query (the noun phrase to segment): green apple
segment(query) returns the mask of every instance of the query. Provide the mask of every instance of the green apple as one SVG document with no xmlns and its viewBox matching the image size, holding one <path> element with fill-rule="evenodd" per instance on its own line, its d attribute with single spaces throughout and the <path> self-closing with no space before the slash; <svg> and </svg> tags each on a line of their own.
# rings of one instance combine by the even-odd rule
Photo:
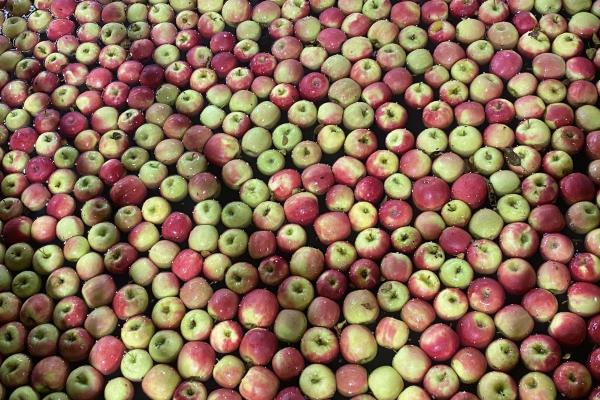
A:
<svg viewBox="0 0 600 400">
<path fill-rule="evenodd" d="M 134 395 L 134 389 L 133 385 L 130 380 L 123 377 L 117 377 L 108 381 L 104 389 L 104 395 L 106 399 L 123 400 L 129 400 L 133 399 Z"/>
<path fill-rule="evenodd" d="M 308 322 L 306 316 L 302 311 L 290 309 L 283 309 L 278 314 L 274 323 L 273 331 L 279 340 L 286 343 L 295 343 L 299 342 L 307 328 Z"/>
<path fill-rule="evenodd" d="M 163 131 L 160 126 L 152 123 L 145 123 L 136 129 L 133 138 L 134 142 L 139 146 L 147 150 L 153 150 L 156 146 L 164 137 Z"/>
<path fill-rule="evenodd" d="M 9 246 L 6 250 L 4 260 L 5 265 L 10 271 L 15 272 L 21 271 L 31 267 L 34 252 L 32 247 L 26 243 L 16 243 Z"/>
<path fill-rule="evenodd" d="M 72 168 L 75 164 L 77 157 L 79 153 L 75 147 L 69 146 L 63 146 L 57 150 L 53 157 L 54 164 L 58 168 Z"/>
<path fill-rule="evenodd" d="M 441 211 L 441 215 L 445 223 L 449 226 L 456 226 L 463 227 L 467 225 L 471 217 L 471 209 L 466 203 L 461 200 L 451 200 L 444 205 Z"/>
<path fill-rule="evenodd" d="M 101 395 L 104 384 L 104 379 L 101 373 L 94 368 L 88 365 L 83 365 L 73 370 L 66 379 L 66 391 L 70 398 L 84 398 L 87 396 L 90 398 L 95 398 Z"/>
<path fill-rule="evenodd" d="M 149 343 L 155 332 L 153 321 L 147 317 L 142 315 L 138 315 L 130 318 L 126 321 L 121 329 L 121 338 L 127 349 L 143 349 L 147 348 Z"/>
<path fill-rule="evenodd" d="M 447 321 L 454 321 L 460 319 L 468 310 L 469 306 L 468 301 L 464 293 L 457 289 L 449 288 L 444 288 L 436 296 L 434 300 L 434 309 L 440 318 Z"/>
<path fill-rule="evenodd" d="M 307 100 L 299 100 L 293 104 L 288 110 L 287 116 L 290 123 L 297 125 L 298 127 L 306 129 L 314 125 L 317 121 L 317 117 L 318 111 L 315 104 Z"/>
<path fill-rule="evenodd" d="M 244 230 L 235 228 L 225 230 L 219 237 L 218 242 L 218 247 L 220 252 L 232 258 L 240 257 L 246 252 L 248 243 L 248 234 Z"/>
<path fill-rule="evenodd" d="M 262 180 L 254 178 L 243 183 L 239 190 L 239 194 L 240 198 L 244 203 L 253 208 L 257 207 L 259 204 L 268 200 L 270 196 L 270 192 L 268 187 L 266 183 Z"/>
<path fill-rule="evenodd" d="M 279 151 L 274 149 L 270 149 L 263 152 L 258 156 L 257 161 L 257 168 L 263 175 L 270 176 L 274 174 L 284 168 L 285 164 L 285 159 L 284 155 Z"/>
<path fill-rule="evenodd" d="M 151 247 L 148 254 L 151 261 L 159 268 L 165 269 L 170 267 L 173 260 L 180 251 L 179 246 L 173 242 L 166 240 L 160 240 Z"/>
<path fill-rule="evenodd" d="M 325 365 L 321 364 L 311 364 L 304 368 L 299 378 L 299 385 L 300 389 L 309 399 L 314 400 L 330 399 L 334 396 L 336 389 L 336 385 L 335 376 L 331 369 Z"/>
<path fill-rule="evenodd" d="M 477 394 L 481 399 L 490 400 L 516 400 L 518 397 L 517 386 L 513 379 L 507 373 L 493 371 L 485 374 L 479 381 L 477 385 Z"/>
<path fill-rule="evenodd" d="M 11 273 L 6 266 L 0 264 L 0 292 L 4 292 L 9 290 L 11 285 L 12 279 L 12 275 Z"/>
<path fill-rule="evenodd" d="M 167 297 L 178 296 L 180 288 L 179 282 L 174 275 L 170 272 L 160 272 L 153 278 L 151 286 L 152 294 L 155 298 L 160 299 Z M 153 319 L 153 321 L 156 325 L 157 321 Z M 165 309 L 168 310 L 168 305 Z"/>
<path fill-rule="evenodd" d="M 530 211 L 530 206 L 527 200 L 519 194 L 507 194 L 500 198 L 497 203 L 497 208 L 498 212 L 506 224 L 507 223 L 527 221 Z"/>
<path fill-rule="evenodd" d="M 415 144 L 417 148 L 423 151 L 429 155 L 436 152 L 440 152 L 445 151 L 448 145 L 448 137 L 445 132 L 440 129 L 436 128 L 428 128 L 418 133 Z"/>
<path fill-rule="evenodd" d="M 519 386 L 519 392 L 522 398 L 546 398 L 557 398 L 557 394 L 556 387 L 551 377 L 541 372 L 529 372 L 520 379 Z"/>
<path fill-rule="evenodd" d="M 302 140 L 303 136 L 301 129 L 297 125 L 290 123 L 285 123 L 278 126 L 273 130 L 272 134 L 272 138 L 273 144 L 277 150 L 282 150 L 289 152 Z"/>
<path fill-rule="evenodd" d="M 193 210 L 193 218 L 195 223 L 199 225 L 211 225 L 216 226 L 220 222 L 222 209 L 220 203 L 216 200 L 211 199 L 207 199 L 200 202 L 196 204 Z"/>
<path fill-rule="evenodd" d="M 90 246 L 88 241 L 85 237 L 81 236 L 74 236 L 65 241 L 64 246 L 64 256 L 67 261 L 76 262 L 82 257 L 90 251 Z"/>
<path fill-rule="evenodd" d="M 133 262 L 129 269 L 129 275 L 133 281 L 135 283 L 141 286 L 147 286 L 151 284 L 153 279 L 158 273 L 158 268 L 149 258 L 143 257 Z"/>
<path fill-rule="evenodd" d="M 148 371 L 152 368 L 154 362 L 149 353 L 143 349 L 133 349 L 126 352 L 121 360 L 120 369 L 122 375 L 127 379 L 133 382 L 140 382 Z"/>
<path fill-rule="evenodd" d="M 148 151 L 140 147 L 130 147 L 125 151 L 121 157 L 121 161 L 123 165 L 128 171 L 133 172 L 138 172 L 141 168 L 149 159 L 149 155 Z"/>
<path fill-rule="evenodd" d="M 32 361 L 28 355 L 21 353 L 17 353 L 7 356 L 0 366 L 0 381 L 5 385 L 9 385 L 13 387 L 27 384 L 33 365 Z"/>
<path fill-rule="evenodd" d="M 187 341 L 204 340 L 208 339 L 213 326 L 213 321 L 209 314 L 205 311 L 200 309 L 195 309 L 187 312 L 182 319 L 180 328 L 183 338 Z"/>
<path fill-rule="evenodd" d="M 295 167 L 301 169 L 307 168 L 309 166 L 317 163 L 321 160 L 322 154 L 321 148 L 319 147 L 317 143 L 309 140 L 307 140 L 299 143 L 293 148 L 291 156 Z"/>
<path fill-rule="evenodd" d="M 33 271 L 23 271 L 14 276 L 12 281 L 11 290 L 14 294 L 23 299 L 28 298 L 37 293 L 41 290 L 42 285 L 42 281 L 40 276 Z"/>
<path fill-rule="evenodd" d="M 188 244 L 191 249 L 203 253 L 212 253 L 217 249 L 218 245 L 219 235 L 218 230 L 214 226 L 205 224 L 206 225 L 198 225 L 194 227 L 190 233 L 188 240 Z"/>
<path fill-rule="evenodd" d="M 405 400 L 422 399 L 426 399 L 430 398 L 427 392 L 419 386 L 413 385 L 405 388 L 400 394 L 397 400 Z"/>
<path fill-rule="evenodd" d="M 519 350 L 516 344 L 510 340 L 506 339 L 497 339 L 490 343 L 486 349 L 485 354 L 488 364 L 493 370 L 504 371 L 510 371 L 519 363 Z"/>
<path fill-rule="evenodd" d="M 420 75 L 426 72 L 430 68 L 434 65 L 434 61 L 432 55 L 427 49 L 420 48 L 412 51 L 406 56 L 406 65 L 412 74 L 416 75 Z"/>
<path fill-rule="evenodd" d="M 351 244 L 347 242 L 343 241 L 337 241 L 328 246 L 326 257 L 327 264 L 330 268 L 345 271 L 348 269 L 357 258 L 357 253 L 355 247 Z"/>
<path fill-rule="evenodd" d="M 20 386 L 13 391 L 8 398 L 8 400 L 20 400 L 24 399 L 31 400 L 39 400 L 39 394 L 30 386 Z"/>
<path fill-rule="evenodd" d="M 184 342 L 182 337 L 178 332 L 170 330 L 163 330 L 155 333 L 152 337 L 149 344 L 149 353 L 153 360 L 158 363 L 169 363 L 175 361 L 179 352 L 183 346 Z"/>
<path fill-rule="evenodd" d="M 232 94 L 229 104 L 230 112 L 241 112 L 249 115 L 258 104 L 258 99 L 256 95 L 252 92 L 248 90 L 240 90 Z"/>
<path fill-rule="evenodd" d="M 221 222 L 228 228 L 244 228 L 250 225 L 252 217 L 252 211 L 250 207 L 243 202 L 239 201 L 235 201 L 227 204 L 223 207 L 221 214 Z"/>
<path fill-rule="evenodd" d="M 477 128 L 470 126 L 458 126 L 451 131 L 449 135 L 449 145 L 451 150 L 462 157 L 469 157 L 475 153 L 482 146 L 483 140 L 481 134 Z"/>
<path fill-rule="evenodd" d="M 260 127 L 253 127 L 246 132 L 242 138 L 241 143 L 241 148 L 243 153 L 251 157 L 258 157 L 262 153 L 270 148 L 272 144 L 272 140 L 271 133 L 264 128 Z"/>
<path fill-rule="evenodd" d="M 317 135 L 317 142 L 325 154 L 334 154 L 341 150 L 343 146 L 346 136 L 344 132 L 341 128 L 336 125 L 326 125 L 320 129 Z"/>
<path fill-rule="evenodd" d="M 62 266 L 64 261 L 64 256 L 61 249 L 58 245 L 50 244 L 39 248 L 34 252 L 32 260 L 32 266 L 36 272 L 43 275 L 47 275 Z M 4 281 L 4 279 L 0 278 L 0 282 Z M 0 287 L 2 287 L 1 283 Z"/>
<path fill-rule="evenodd" d="M 469 232 L 476 238 L 492 240 L 498 237 L 504 225 L 504 222 L 501 216 L 493 210 L 487 208 L 483 208 L 475 212 L 469 222 Z"/>
<path fill-rule="evenodd" d="M 232 94 L 231 89 L 227 86 L 223 84 L 217 84 L 210 87 L 206 93 L 206 98 L 209 103 L 218 107 L 223 108 L 227 106 L 231 98 Z"/>
<path fill-rule="evenodd" d="M 115 214 L 114 221 L 117 228 L 123 232 L 128 232 L 130 231 L 143 220 L 142 214 L 140 208 L 133 205 L 129 205 L 119 208 Z"/>
<path fill-rule="evenodd" d="M 226 115 L 225 111 L 214 105 L 210 104 L 205 107 L 202 111 L 200 115 L 200 122 L 205 126 L 211 129 L 216 129 L 220 127 L 224 120 Z"/>
<path fill-rule="evenodd" d="M 409 52 L 421 48 L 425 48 L 427 44 L 427 32 L 422 28 L 415 25 L 410 25 L 403 28 L 402 29 L 399 34 L 398 39 L 399 42 L 404 49 Z"/>
<path fill-rule="evenodd" d="M 431 361 L 424 351 L 417 346 L 408 344 L 399 349 L 392 359 L 392 366 L 401 376 L 406 381 L 412 383 L 420 383 L 431 365 Z"/>
<path fill-rule="evenodd" d="M 187 179 L 189 179 L 195 175 L 206 170 L 207 166 L 207 161 L 203 154 L 196 152 L 190 151 L 181 155 L 177 161 L 176 166 L 177 173 Z"/>
<path fill-rule="evenodd" d="M 513 193 L 519 189 L 521 184 L 520 180 L 518 176 L 515 172 L 508 170 L 501 170 L 494 173 L 490 176 L 490 182 L 494 191 L 497 195 L 502 196 L 508 194 Z"/>
<path fill-rule="evenodd" d="M 182 176 L 178 175 L 172 175 L 165 178 L 160 184 L 160 193 L 162 197 L 170 202 L 176 203 L 184 200 L 188 193 L 188 188 L 187 181 Z"/>
<path fill-rule="evenodd" d="M 412 188 L 412 184 L 409 178 L 405 175 L 401 173 L 394 173 L 385 179 L 384 184 L 384 190 L 387 196 L 394 199 L 401 199 L 405 200 L 410 197 Z"/>
<path fill-rule="evenodd" d="M 377 300 L 383 310 L 387 312 L 399 312 L 410 297 L 408 289 L 403 283 L 395 281 L 387 281 L 380 286 L 377 293 Z"/>
<path fill-rule="evenodd" d="M 502 152 L 494 147 L 488 146 L 484 146 L 479 149 L 474 153 L 473 158 L 473 163 L 477 171 L 485 176 L 489 176 L 498 172 L 500 172 L 504 162 L 504 158 Z"/>
<path fill-rule="evenodd" d="M 63 218 L 62 218 L 57 222 L 56 229 L 57 236 L 60 241 L 65 241 L 72 237 L 77 236 L 83 235 L 84 231 L 84 225 L 82 221 L 78 217 L 74 216 L 68 216 Z"/>
<path fill-rule="evenodd" d="M 465 162 L 459 156 L 452 152 L 447 152 L 440 155 L 434 159 L 431 165 L 431 169 L 435 175 L 449 183 L 453 182 L 465 173 Z"/>
<path fill-rule="evenodd" d="M 346 129 L 351 130 L 362 128 L 368 129 L 373 124 L 374 120 L 374 110 L 367 103 L 361 102 L 356 102 L 351 104 L 344 109 L 343 116 L 343 124 Z"/>
<path fill-rule="evenodd" d="M 302 310 L 306 309 L 313 299 L 314 297 L 314 288 L 309 280 L 301 276 L 293 275 L 289 277 L 281 284 L 277 294 L 278 301 L 281 306 L 287 309 L 293 309 Z"/>
<path fill-rule="evenodd" d="M 232 263 L 229 257 L 223 254 L 219 253 L 209 254 L 204 260 L 203 267 L 203 276 L 212 281 L 221 281 L 224 279 L 226 271 L 231 265 Z"/>
<path fill-rule="evenodd" d="M 162 224 L 167 217 L 171 212 L 171 206 L 169 202 L 161 197 L 156 196 L 146 199 L 142 205 L 141 212 L 142 210 L 142 216 L 144 220 L 157 225 Z"/>
<path fill-rule="evenodd" d="M 376 298 L 374 294 L 367 290 L 362 289 L 349 292 L 344 299 L 343 306 L 343 314 L 347 322 L 351 324 L 369 324 L 375 321 L 379 314 L 379 306 Z"/>
<path fill-rule="evenodd" d="M 258 229 L 274 231 L 279 229 L 285 221 L 284 209 L 282 205 L 273 201 L 265 201 L 256 206 L 253 213 L 253 223 Z M 301 235 L 303 234 L 296 229 L 292 229 L 294 235 Z"/>
<path fill-rule="evenodd" d="M 421 235 L 417 229 L 411 226 L 405 226 L 397 229 L 392 232 L 391 237 L 392 246 L 397 250 L 401 251 L 410 252 L 414 251 L 422 241 Z"/>
<path fill-rule="evenodd" d="M 403 379 L 397 371 L 392 366 L 380 366 L 372 371 L 369 375 L 368 380 L 368 384 L 369 388 L 377 400 L 395 400 L 401 393 L 404 387 Z"/>
<path fill-rule="evenodd" d="M 462 259 L 456 258 L 452 258 L 445 261 L 443 265 L 441 266 L 439 275 L 442 283 L 447 287 L 466 289 L 472 280 L 474 275 L 473 270 L 468 262 Z"/>
<path fill-rule="evenodd" d="M 91 227 L 88 233 L 87 237 L 90 247 L 94 250 L 100 252 L 105 252 L 112 246 L 118 242 L 120 237 L 119 232 L 116 226 L 109 222 L 102 222 Z"/>
<path fill-rule="evenodd" d="M 269 101 L 263 101 L 256 106 L 252 111 L 250 115 L 251 120 L 256 127 L 268 129 L 272 129 L 276 126 L 279 121 L 281 117 L 281 113 L 279 109 L 276 105 Z"/>
</svg>

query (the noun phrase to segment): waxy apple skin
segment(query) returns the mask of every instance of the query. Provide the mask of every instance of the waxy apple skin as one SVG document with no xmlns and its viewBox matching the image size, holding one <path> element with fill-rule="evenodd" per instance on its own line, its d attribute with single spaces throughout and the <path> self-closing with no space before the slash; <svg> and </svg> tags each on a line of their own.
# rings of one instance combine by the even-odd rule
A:
<svg viewBox="0 0 600 400">
<path fill-rule="evenodd" d="M 7 13 L 0 15 L 0 232 L 0 373 L 0 397 L 43 399 L 130 399 L 141 394 L 151 399 L 266 400 L 326 399 L 340 396 L 361 400 L 600 398 L 600 351 L 590 346 L 600 345 L 600 126 L 597 33 L 600 26 L 600 0 L 408 0 L 200 0 L 149 1 L 0 0 Z M 396 352 L 386 365 L 381 365 L 382 347 Z"/>
</svg>

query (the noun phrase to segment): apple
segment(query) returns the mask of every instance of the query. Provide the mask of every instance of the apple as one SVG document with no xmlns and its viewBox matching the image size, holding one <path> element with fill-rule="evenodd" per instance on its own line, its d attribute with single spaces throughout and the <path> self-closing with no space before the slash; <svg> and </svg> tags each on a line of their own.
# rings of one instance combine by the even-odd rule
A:
<svg viewBox="0 0 600 400">
<path fill-rule="evenodd" d="M 177 369 L 182 378 L 186 379 L 187 378 L 194 377 L 202 381 L 204 381 L 210 377 L 215 363 L 215 353 L 208 343 L 202 342 L 186 342 L 181 349 L 177 357 Z"/>
<path fill-rule="evenodd" d="M 374 359 L 377 353 L 377 344 L 376 339 L 374 336 L 368 329 L 361 325 L 354 325 L 356 324 L 347 326 L 343 329 L 339 339 L 340 352 L 345 361 L 351 363 L 364 364 Z M 361 343 L 361 346 L 357 346 L 357 343 Z"/>
<path fill-rule="evenodd" d="M 273 370 L 278 377 L 283 380 L 289 380 L 298 377 L 305 366 L 305 362 L 300 351 L 292 347 L 285 347 L 276 352 L 271 362 Z"/>
<path fill-rule="evenodd" d="M 518 392 L 517 385 L 513 379 L 508 374 L 501 372 L 493 371 L 485 374 L 479 381 L 477 385 L 477 393 L 480 398 L 498 399 L 502 398 L 509 399 L 517 399 Z"/>
<path fill-rule="evenodd" d="M 537 372 L 530 372 L 523 376 L 519 382 L 519 397 L 525 399 L 532 399 L 541 396 L 552 397 L 556 397 L 556 388 L 551 378 L 543 373 Z"/>
<path fill-rule="evenodd" d="M 173 394 L 180 382 L 181 378 L 175 369 L 165 364 L 157 364 L 150 369 L 144 376 L 141 386 L 144 393 L 150 398 L 163 399 L 167 399 L 172 398 Z"/>
<path fill-rule="evenodd" d="M 585 322 L 581 316 L 570 312 L 558 312 L 552 319 L 548 328 L 548 333 L 562 345 L 564 346 L 575 347 L 581 345 L 585 339 Z"/>
<path fill-rule="evenodd" d="M 123 376 L 133 382 L 138 382 L 142 380 L 145 375 L 153 366 L 153 361 L 150 355 L 146 350 L 138 349 L 134 349 L 126 352 L 123 356 L 120 366 L 120 371 Z"/>
<path fill-rule="evenodd" d="M 521 340 L 528 336 L 532 332 L 534 323 L 532 318 L 522 306 L 514 304 L 506 306 L 497 312 L 494 318 L 494 322 L 497 328 L 501 333 L 504 336 L 512 340 Z"/>
<path fill-rule="evenodd" d="M 389 400 L 397 398 L 404 387 L 403 381 L 399 373 L 391 366 L 380 366 L 372 371 L 369 375 L 368 380 L 368 386 L 376 398 L 381 399 L 387 399 Z"/>
<path fill-rule="evenodd" d="M 560 362 L 561 354 L 561 350 L 558 343 L 548 335 L 532 335 L 527 338 L 521 343 L 520 350 L 521 358 L 526 366 L 529 370 L 548 373 L 554 370 Z"/>
<path fill-rule="evenodd" d="M 248 371 L 240 383 L 239 390 L 241 395 L 248 399 L 254 399 L 258 400 L 263 399 L 274 398 L 277 393 L 279 386 L 279 381 L 275 374 L 265 367 L 253 366 Z"/>
<path fill-rule="evenodd" d="M 299 342 L 307 326 L 307 318 L 300 310 L 281 310 L 276 319 L 274 325 L 274 331 L 277 337 L 282 341 L 290 343 Z"/>
<path fill-rule="evenodd" d="M 83 365 L 71 371 L 66 380 L 66 392 L 71 399 L 83 399 L 94 398 L 102 394 L 104 387 L 104 378 L 99 371 L 88 365 Z"/>
<path fill-rule="evenodd" d="M 90 352 L 89 359 L 91 365 L 104 375 L 109 375 L 118 369 L 125 349 L 123 342 L 114 336 L 104 336 L 95 343 Z"/>
<path fill-rule="evenodd" d="M 464 315 L 457 323 L 456 331 L 463 345 L 473 347 L 480 349 L 484 348 L 493 340 L 495 327 L 492 318 L 485 313 L 473 311 Z"/>
<path fill-rule="evenodd" d="M 368 377 L 366 369 L 360 365 L 352 364 L 346 364 L 337 369 L 335 373 L 337 390 L 341 395 L 348 397 L 354 396 L 366 393 L 368 389 Z"/>
<path fill-rule="evenodd" d="M 455 354 L 458 349 L 459 341 L 459 337 L 455 331 L 443 324 L 434 324 L 429 327 L 422 333 L 419 341 L 419 345 L 427 354 L 432 359 L 436 361 L 443 361 L 448 360 Z"/>
<path fill-rule="evenodd" d="M 334 373 L 326 366 L 322 364 L 309 364 L 302 372 L 299 379 L 299 386 L 301 391 L 310 398 L 317 399 L 325 399 L 330 398 L 335 394 L 336 388 L 336 382 Z"/>
<path fill-rule="evenodd" d="M 451 361 L 451 366 L 458 378 L 461 382 L 469 384 L 477 382 L 485 373 L 487 366 L 487 362 L 484 355 L 477 349 L 470 347 L 466 347 L 459 350 L 453 357 Z"/>
<path fill-rule="evenodd" d="M 458 376 L 450 366 L 444 365 L 436 365 L 431 367 L 425 376 L 423 385 L 429 394 L 436 397 L 448 398 L 458 391 L 460 382 Z"/>
<path fill-rule="evenodd" d="M 407 344 L 399 349 L 392 361 L 393 366 L 405 381 L 413 384 L 421 382 L 431 365 L 431 361 L 427 354 L 417 346 Z"/>
<path fill-rule="evenodd" d="M 536 321 L 546 322 L 552 319 L 555 315 L 558 309 L 558 302 L 550 291 L 540 288 L 534 288 L 525 294 L 522 300 L 522 304 L 524 307 Z"/>
<path fill-rule="evenodd" d="M 568 398 L 584 397 L 590 392 L 592 385 L 592 378 L 589 371 L 584 365 L 574 361 L 567 361 L 557 367 L 553 374 L 553 380 L 559 393 Z"/>
</svg>

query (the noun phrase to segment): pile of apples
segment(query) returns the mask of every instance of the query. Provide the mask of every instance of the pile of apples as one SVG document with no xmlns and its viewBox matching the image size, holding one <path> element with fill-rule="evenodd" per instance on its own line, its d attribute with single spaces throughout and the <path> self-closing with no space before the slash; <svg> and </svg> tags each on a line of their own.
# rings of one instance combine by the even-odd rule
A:
<svg viewBox="0 0 600 400">
<path fill-rule="evenodd" d="M 357 400 L 505 400 L 600 399 L 600 81 L 600 0 L 261 0 L 0 0 L 0 254 L 0 400 L 123 400 L 146 398 L 154 400 L 284 400 L 350 398 Z"/>
</svg>

